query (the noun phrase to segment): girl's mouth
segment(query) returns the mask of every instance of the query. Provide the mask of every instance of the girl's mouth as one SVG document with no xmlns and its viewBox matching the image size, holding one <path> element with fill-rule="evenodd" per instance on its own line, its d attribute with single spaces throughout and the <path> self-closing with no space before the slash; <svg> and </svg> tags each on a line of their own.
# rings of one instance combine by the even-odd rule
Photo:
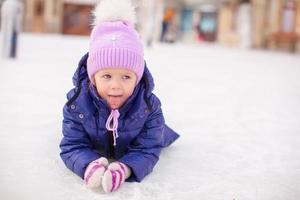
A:
<svg viewBox="0 0 300 200">
<path fill-rule="evenodd" d="M 110 97 L 122 97 L 122 95 L 107 95 Z"/>
<path fill-rule="evenodd" d="M 122 103 L 122 95 L 108 95 L 108 100 L 109 104 L 112 109 L 116 109 L 120 107 L 121 107 Z"/>
</svg>

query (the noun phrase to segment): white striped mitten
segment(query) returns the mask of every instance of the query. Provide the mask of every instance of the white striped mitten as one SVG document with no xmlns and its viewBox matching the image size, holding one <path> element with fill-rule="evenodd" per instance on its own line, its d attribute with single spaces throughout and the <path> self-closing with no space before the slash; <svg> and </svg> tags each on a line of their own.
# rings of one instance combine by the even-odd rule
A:
<svg viewBox="0 0 300 200">
<path fill-rule="evenodd" d="M 131 171 L 129 167 L 128 167 L 124 164 L 120 162 L 114 162 L 110 164 L 104 174 L 102 180 L 102 184 L 103 190 L 107 193 L 113 192 L 119 189 L 119 188 L 131 174 Z"/>
<path fill-rule="evenodd" d="M 101 184 L 103 175 L 108 165 L 109 164 L 107 159 L 105 157 L 101 157 L 101 158 L 91 162 L 88 166 L 85 171 L 84 177 L 85 185 L 89 188 L 95 188 L 100 186 Z"/>
</svg>

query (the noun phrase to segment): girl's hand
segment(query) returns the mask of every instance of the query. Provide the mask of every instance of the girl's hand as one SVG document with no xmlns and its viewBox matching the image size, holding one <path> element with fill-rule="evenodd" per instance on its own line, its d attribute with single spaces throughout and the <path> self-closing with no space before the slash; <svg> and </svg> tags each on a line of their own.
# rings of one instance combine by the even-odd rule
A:
<svg viewBox="0 0 300 200">
<path fill-rule="evenodd" d="M 129 167 L 128 167 L 124 164 L 120 162 L 114 162 L 110 164 L 104 174 L 102 180 L 102 184 L 103 190 L 107 193 L 113 192 L 119 189 L 119 188 L 131 174 L 131 171 Z"/>
<path fill-rule="evenodd" d="M 101 158 L 91 162 L 86 169 L 84 176 L 84 180 L 87 187 L 90 188 L 95 188 L 100 186 L 101 184 L 103 175 L 108 165 L 108 161 L 105 157 L 101 157 Z"/>
</svg>

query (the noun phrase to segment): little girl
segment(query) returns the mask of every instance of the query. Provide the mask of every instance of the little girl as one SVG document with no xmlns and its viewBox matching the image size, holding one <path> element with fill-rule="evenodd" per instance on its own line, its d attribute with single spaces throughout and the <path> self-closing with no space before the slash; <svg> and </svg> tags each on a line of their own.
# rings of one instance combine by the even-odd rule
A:
<svg viewBox="0 0 300 200">
<path fill-rule="evenodd" d="M 165 124 L 159 99 L 152 92 L 154 87 L 153 78 L 144 61 L 142 44 L 134 27 L 135 16 L 134 9 L 129 0 L 102 0 L 97 6 L 95 12 L 94 27 L 91 34 L 89 53 L 82 58 L 73 78 L 74 88 L 67 95 L 68 100 L 63 110 L 63 138 L 60 144 L 61 151 L 60 155 L 66 166 L 72 171 L 84 179 L 86 185 L 91 188 L 102 187 L 106 193 L 116 191 L 126 180 L 139 182 L 152 171 L 159 158 L 161 150 L 175 141 L 180 136 Z"/>
</svg>

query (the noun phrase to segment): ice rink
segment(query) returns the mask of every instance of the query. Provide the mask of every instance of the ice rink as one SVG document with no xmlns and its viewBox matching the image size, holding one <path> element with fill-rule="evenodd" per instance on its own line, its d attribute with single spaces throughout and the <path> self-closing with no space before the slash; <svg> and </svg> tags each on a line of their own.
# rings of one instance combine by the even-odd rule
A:
<svg viewBox="0 0 300 200">
<path fill-rule="evenodd" d="M 38 35 L 24 34 L 20 39 L 19 59 L 15 60 L 0 60 L 0 200 L 111 200 L 115 199 L 138 200 L 190 200 L 194 199 L 209 200 L 295 200 L 300 198 L 300 55 L 256 50 L 249 51 L 205 44 L 186 44 L 164 45 L 158 44 L 146 50 L 146 60 L 155 80 L 156 85 L 154 93 L 160 97 L 167 124 L 177 131 L 181 136 L 174 145 L 162 152 L 160 159 L 153 172 L 140 183 L 126 183 L 114 194 L 105 194 L 100 190 L 90 190 L 85 187 L 82 180 L 66 168 L 59 156 L 59 144 L 62 137 L 62 108 L 66 100 L 66 92 L 73 87 L 71 79 L 80 58 L 88 51 L 88 37 L 70 37 L 55 35 Z"/>
</svg>

